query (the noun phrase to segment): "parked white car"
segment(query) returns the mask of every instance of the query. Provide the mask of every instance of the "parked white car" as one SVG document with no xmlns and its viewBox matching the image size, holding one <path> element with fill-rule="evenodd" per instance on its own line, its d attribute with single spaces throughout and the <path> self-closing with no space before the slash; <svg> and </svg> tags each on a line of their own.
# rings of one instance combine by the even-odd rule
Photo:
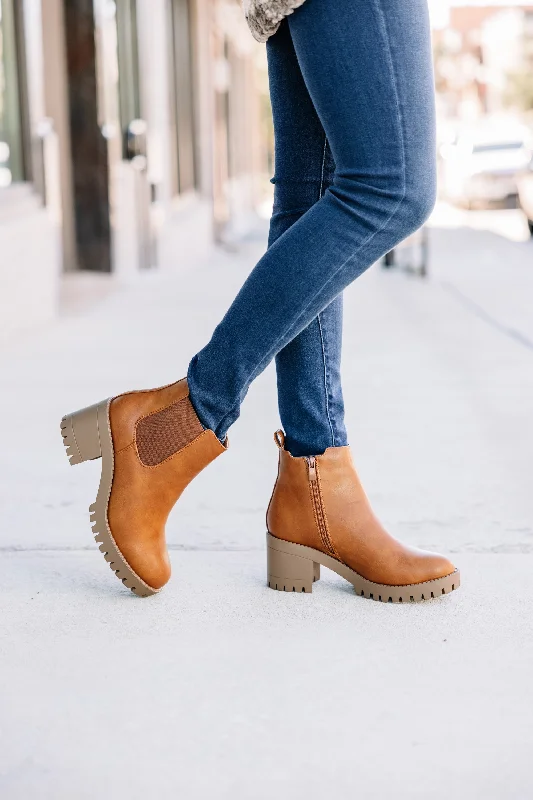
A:
<svg viewBox="0 0 533 800">
<path fill-rule="evenodd" d="M 453 143 L 444 145 L 441 149 L 443 190 L 446 197 L 453 202 L 471 207 L 504 201 L 518 194 L 517 178 L 527 167 L 531 160 L 533 152 L 533 144 L 531 134 L 527 127 L 519 124 L 493 125 L 487 124 L 462 132 Z"/>
<path fill-rule="evenodd" d="M 531 236 L 533 237 L 533 161 L 531 161 L 527 170 L 526 170 L 518 176 L 517 181 L 519 201 L 520 206 L 526 215 Z"/>
</svg>

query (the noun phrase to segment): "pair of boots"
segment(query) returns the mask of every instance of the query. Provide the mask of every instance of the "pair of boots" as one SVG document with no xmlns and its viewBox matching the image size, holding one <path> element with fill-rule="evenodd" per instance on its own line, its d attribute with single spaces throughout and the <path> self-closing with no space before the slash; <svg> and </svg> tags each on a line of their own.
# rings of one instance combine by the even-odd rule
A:
<svg viewBox="0 0 533 800">
<path fill-rule="evenodd" d="M 171 570 L 165 539 L 165 523 L 171 510 L 185 488 L 199 472 L 226 449 L 212 431 L 203 428 L 190 401 L 186 379 L 159 389 L 127 393 L 64 417 L 60 426 L 71 465 L 102 457 L 102 473 L 97 498 L 90 511 L 95 538 L 107 562 L 123 584 L 140 597 L 156 594 L 169 581 Z M 313 583 L 320 577 L 320 564 L 330 568 L 351 582 L 359 595 L 383 601 L 402 602 L 426 599 L 450 592 L 459 586 L 459 571 L 445 557 L 404 546 L 389 535 L 374 516 L 353 465 L 348 447 L 330 447 L 322 455 L 294 458 L 284 448 L 283 432 L 274 434 L 279 450 L 279 472 L 267 513 L 268 586 L 277 590 L 311 592 Z"/>
</svg>

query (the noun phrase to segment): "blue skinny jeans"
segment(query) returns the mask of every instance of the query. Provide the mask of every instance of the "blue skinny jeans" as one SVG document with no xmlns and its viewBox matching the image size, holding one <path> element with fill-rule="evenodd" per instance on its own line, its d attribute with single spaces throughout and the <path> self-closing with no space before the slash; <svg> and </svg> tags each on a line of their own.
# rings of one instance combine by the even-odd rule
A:
<svg viewBox="0 0 533 800">
<path fill-rule="evenodd" d="M 308 0 L 281 24 L 280 29 L 267 43 L 269 74 L 275 138 L 275 195 L 268 250 L 252 271 L 208 343 L 190 362 L 188 373 L 191 400 L 203 425 L 222 439 L 236 419 L 251 382 L 276 358 L 279 409 L 288 449 L 294 456 L 321 454 L 327 447 L 347 445 L 340 371 L 342 331 L 342 291 L 376 261 L 424 223 L 434 206 L 436 191 L 435 120 L 430 32 L 426 0 Z"/>
</svg>

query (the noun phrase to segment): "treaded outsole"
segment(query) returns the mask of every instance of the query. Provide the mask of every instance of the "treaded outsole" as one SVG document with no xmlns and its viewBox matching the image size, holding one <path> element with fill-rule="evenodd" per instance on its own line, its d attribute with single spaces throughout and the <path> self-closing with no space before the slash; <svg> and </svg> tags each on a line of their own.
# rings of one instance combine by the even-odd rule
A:
<svg viewBox="0 0 533 800">
<path fill-rule="evenodd" d="M 280 591 L 312 593 L 312 584 L 317 578 L 311 579 L 311 563 L 314 567 L 316 576 L 316 566 L 321 565 L 331 569 L 352 584 L 357 595 L 380 602 L 403 603 L 417 602 L 437 598 L 455 591 L 460 585 L 460 573 L 458 569 L 444 577 L 417 584 L 390 586 L 369 581 L 361 576 L 346 565 L 319 551 L 309 547 L 279 539 L 267 531 L 267 549 L 276 551 L 278 565 L 285 555 L 287 559 L 287 572 L 292 571 L 299 576 L 285 577 L 269 574 L 267 578 L 268 587 Z"/>
<path fill-rule="evenodd" d="M 63 442 L 67 457 L 71 466 L 81 463 L 83 461 L 77 444 L 70 414 L 62 418 L 60 426 Z"/>
<path fill-rule="evenodd" d="M 94 503 L 90 505 L 89 512 L 94 538 L 111 570 L 127 589 L 140 598 L 155 595 L 160 591 L 149 586 L 132 569 L 120 551 L 113 537 L 108 523 L 107 512 L 113 479 L 114 467 L 114 453 L 109 418 L 110 399 L 99 404 L 97 408 L 98 433 L 102 462 L 102 472 L 97 497 Z M 63 416 L 60 426 L 64 446 L 71 466 L 84 462 L 76 437 L 74 421 L 76 414 Z"/>
</svg>

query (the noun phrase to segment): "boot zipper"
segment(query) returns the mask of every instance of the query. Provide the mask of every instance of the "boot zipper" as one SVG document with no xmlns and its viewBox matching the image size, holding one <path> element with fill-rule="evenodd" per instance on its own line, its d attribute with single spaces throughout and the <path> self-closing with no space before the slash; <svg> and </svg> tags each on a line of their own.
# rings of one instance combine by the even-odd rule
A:
<svg viewBox="0 0 533 800">
<path fill-rule="evenodd" d="M 310 490 L 314 511 L 320 538 L 327 553 L 337 558 L 337 556 L 330 537 L 318 478 L 316 460 L 315 455 L 306 457 L 308 467 L 308 471 Z"/>
</svg>

